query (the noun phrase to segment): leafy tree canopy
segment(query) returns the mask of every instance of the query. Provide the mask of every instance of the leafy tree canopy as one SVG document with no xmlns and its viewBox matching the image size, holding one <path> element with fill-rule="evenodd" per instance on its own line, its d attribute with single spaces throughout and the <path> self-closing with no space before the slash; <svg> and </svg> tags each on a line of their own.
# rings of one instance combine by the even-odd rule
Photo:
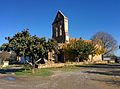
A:
<svg viewBox="0 0 120 89">
<path fill-rule="evenodd" d="M 2 45 L 1 50 L 8 51 L 14 51 L 17 55 L 18 56 L 25 56 L 23 57 L 29 56 L 29 58 L 30 58 L 33 65 L 37 62 L 34 62 L 38 60 L 41 58 L 45 58 L 47 54 L 50 50 L 55 50 L 56 53 L 57 51 L 57 44 L 53 39 L 49 39 L 47 42 L 45 37 L 41 38 L 37 37 L 36 35 L 32 36 L 30 34 L 28 30 L 29 29 L 26 29 L 21 32 L 19 32 L 12 37 L 7 37 L 4 39 L 8 40 L 8 43 Z"/>
<path fill-rule="evenodd" d="M 96 53 L 97 48 L 95 46 L 92 42 L 87 42 L 81 39 L 77 40 L 74 40 L 67 44 L 63 46 L 64 53 L 70 58 L 71 57 L 73 59 L 77 57 L 79 58 L 79 60 L 83 61 L 84 60 L 88 60 L 89 56 L 90 55 L 94 56 Z"/>
</svg>

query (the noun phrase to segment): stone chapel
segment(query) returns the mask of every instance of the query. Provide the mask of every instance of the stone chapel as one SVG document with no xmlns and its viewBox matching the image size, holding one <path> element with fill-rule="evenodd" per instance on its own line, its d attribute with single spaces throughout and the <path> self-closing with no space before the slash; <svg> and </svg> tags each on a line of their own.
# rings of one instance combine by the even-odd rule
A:
<svg viewBox="0 0 120 89">
<path fill-rule="evenodd" d="M 59 10 L 52 24 L 52 38 L 56 40 L 57 41 L 59 46 L 61 46 L 67 43 L 68 43 L 72 40 L 78 40 L 78 38 L 71 38 L 69 37 L 68 26 L 68 18 Z M 65 61 L 65 57 L 64 54 L 61 54 L 57 55 L 57 58 L 52 57 L 53 54 L 54 56 L 53 52 L 54 53 L 53 51 L 52 53 L 47 54 L 50 56 L 48 59 L 50 58 L 56 61 L 59 61 L 64 62 Z M 96 61 L 102 60 L 102 59 L 101 55 L 97 55 L 91 58 L 91 55 L 89 59 Z M 90 42 L 91 42 L 91 40 L 85 40 L 83 41 Z"/>
<path fill-rule="evenodd" d="M 59 10 L 55 18 L 55 19 L 52 24 L 52 38 L 54 39 L 59 43 L 68 43 L 69 42 L 69 38 L 68 27 L 68 18 L 60 11 Z"/>
</svg>

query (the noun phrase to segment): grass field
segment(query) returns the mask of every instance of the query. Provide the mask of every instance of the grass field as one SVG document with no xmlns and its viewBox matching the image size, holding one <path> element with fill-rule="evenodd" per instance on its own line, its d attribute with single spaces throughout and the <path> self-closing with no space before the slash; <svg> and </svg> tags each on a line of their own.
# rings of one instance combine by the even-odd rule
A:
<svg viewBox="0 0 120 89">
<path fill-rule="evenodd" d="M 28 66 L 29 67 L 25 66 L 25 67 L 21 69 L 13 70 L 14 74 L 17 76 L 48 76 L 52 75 L 57 71 L 67 72 L 76 71 L 84 67 L 84 68 L 87 67 L 85 68 L 90 67 L 101 67 L 103 65 L 109 65 L 107 64 L 83 64 L 81 65 L 67 65 L 60 67 L 51 68 L 47 68 L 35 69 L 35 73 L 32 73 L 32 69 Z M 8 69 L 11 73 L 11 68 L 14 66 L 8 66 L 10 67 L 2 68 L 1 72 L 2 71 L 1 73 L 5 73 L 8 72 Z M 15 68 L 17 68 L 16 66 Z"/>
<path fill-rule="evenodd" d="M 15 74 L 18 76 L 49 76 L 53 74 L 54 74 L 55 71 L 60 71 L 67 72 L 74 71 L 80 68 L 76 66 L 63 66 L 65 67 L 53 68 L 47 68 L 39 69 L 35 69 L 35 73 L 33 74 L 31 69 L 25 69 L 27 70 L 24 69 L 16 71 Z"/>
</svg>

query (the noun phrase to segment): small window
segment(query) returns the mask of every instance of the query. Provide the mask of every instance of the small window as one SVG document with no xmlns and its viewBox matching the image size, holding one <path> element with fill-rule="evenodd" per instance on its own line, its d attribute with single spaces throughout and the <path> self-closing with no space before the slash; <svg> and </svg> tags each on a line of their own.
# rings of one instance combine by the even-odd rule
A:
<svg viewBox="0 0 120 89">
<path fill-rule="evenodd" d="M 56 37 L 58 37 L 58 28 L 56 26 Z"/>
<path fill-rule="evenodd" d="M 63 25 L 63 20 L 61 20 L 61 24 Z"/>
<path fill-rule="evenodd" d="M 62 25 L 60 25 L 60 36 L 62 36 Z"/>
</svg>

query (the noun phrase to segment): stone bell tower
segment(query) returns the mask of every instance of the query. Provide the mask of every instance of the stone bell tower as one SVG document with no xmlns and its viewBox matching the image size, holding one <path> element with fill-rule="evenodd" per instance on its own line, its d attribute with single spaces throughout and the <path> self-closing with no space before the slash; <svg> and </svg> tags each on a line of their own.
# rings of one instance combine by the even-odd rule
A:
<svg viewBox="0 0 120 89">
<path fill-rule="evenodd" d="M 68 28 L 68 18 L 60 11 L 58 11 L 58 12 L 53 23 L 52 24 L 52 38 L 54 39 L 59 43 L 69 43 L 69 39 Z"/>
</svg>

